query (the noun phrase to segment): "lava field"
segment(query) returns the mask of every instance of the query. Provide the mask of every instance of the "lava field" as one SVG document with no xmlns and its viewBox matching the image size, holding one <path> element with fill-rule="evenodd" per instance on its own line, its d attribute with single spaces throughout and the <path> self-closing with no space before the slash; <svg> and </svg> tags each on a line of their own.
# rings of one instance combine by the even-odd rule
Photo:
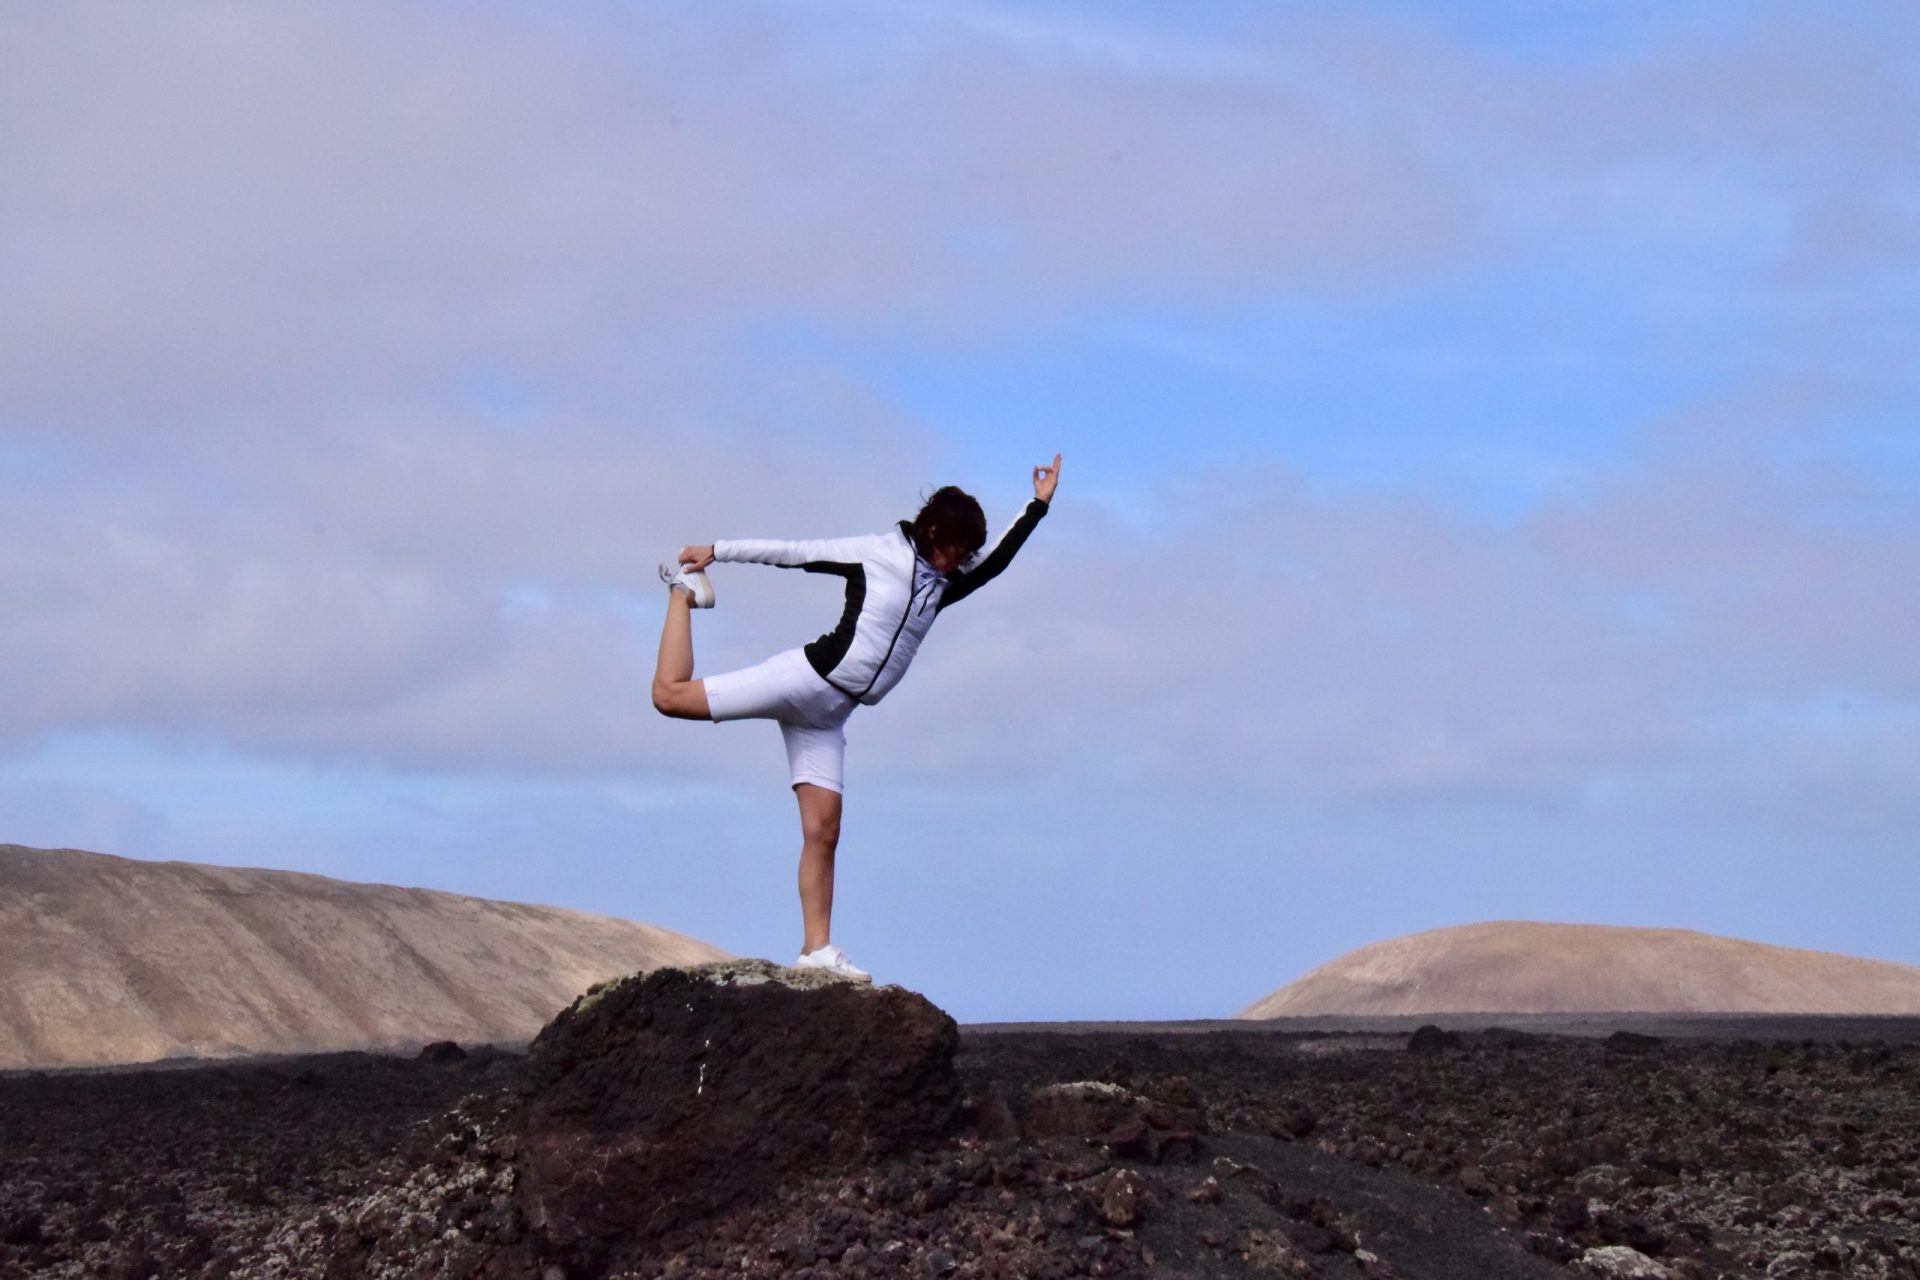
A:
<svg viewBox="0 0 1920 1280">
<path fill-rule="evenodd" d="M 1549 1036 L 1499 1028 L 1395 1034 L 1248 1030 L 967 1032 L 913 992 L 840 983 L 793 986 L 733 968 L 722 982 L 677 969 L 636 976 L 576 1003 L 524 1054 L 436 1045 L 415 1059 L 365 1054 L 0 1077 L 0 1277 L 440 1277 L 927 1277 L 934 1280 L 1072 1276 L 1649 1277 L 1920 1277 L 1920 1046 L 1898 1042 Z"/>
</svg>

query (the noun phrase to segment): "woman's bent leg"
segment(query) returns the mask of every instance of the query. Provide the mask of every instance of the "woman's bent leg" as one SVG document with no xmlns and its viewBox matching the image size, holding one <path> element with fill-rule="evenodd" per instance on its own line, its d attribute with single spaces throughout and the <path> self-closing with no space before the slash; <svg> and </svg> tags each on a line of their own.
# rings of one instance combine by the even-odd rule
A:
<svg viewBox="0 0 1920 1280">
<path fill-rule="evenodd" d="M 797 796 L 803 832 L 803 842 L 798 875 L 804 930 L 803 954 L 830 942 L 830 921 L 832 905 L 835 855 L 840 832 L 842 795 L 830 789 L 809 783 L 796 783 L 793 788 Z"/>
<path fill-rule="evenodd" d="M 693 679 L 694 662 L 691 632 L 691 595 L 683 589 L 668 589 L 669 600 L 652 687 L 652 699 L 657 710 L 670 717 L 703 720 L 711 718 L 704 682 Z"/>
</svg>

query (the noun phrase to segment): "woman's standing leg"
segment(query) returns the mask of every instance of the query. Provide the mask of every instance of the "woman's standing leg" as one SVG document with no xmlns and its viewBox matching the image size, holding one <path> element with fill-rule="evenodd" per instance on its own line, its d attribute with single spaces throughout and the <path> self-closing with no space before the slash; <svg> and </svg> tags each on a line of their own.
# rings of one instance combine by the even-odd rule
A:
<svg viewBox="0 0 1920 1280">
<path fill-rule="evenodd" d="M 796 783 L 793 788 L 797 796 L 803 832 L 803 844 L 798 873 L 798 885 L 802 908 L 804 932 L 803 954 L 824 946 L 830 941 L 830 922 L 832 906 L 835 854 L 840 833 L 842 795 L 830 789 L 809 783 Z"/>
<path fill-rule="evenodd" d="M 657 710 L 670 717 L 703 720 L 712 718 L 703 681 L 693 679 L 694 661 L 691 632 L 691 596 L 685 589 L 669 588 L 669 603 L 663 629 L 652 687 L 653 702 Z"/>
</svg>

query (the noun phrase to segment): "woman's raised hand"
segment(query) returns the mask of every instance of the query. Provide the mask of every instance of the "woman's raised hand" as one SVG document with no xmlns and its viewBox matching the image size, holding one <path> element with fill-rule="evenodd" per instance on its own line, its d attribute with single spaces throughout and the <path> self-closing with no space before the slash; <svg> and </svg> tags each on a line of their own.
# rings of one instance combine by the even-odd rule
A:
<svg viewBox="0 0 1920 1280">
<path fill-rule="evenodd" d="M 688 572 L 698 572 L 709 566 L 714 560 L 712 544 L 703 546 L 688 546 L 681 548 L 678 557 L 679 562 Z"/>
<path fill-rule="evenodd" d="M 1057 452 L 1051 466 L 1041 465 L 1035 466 L 1033 470 L 1033 480 L 1035 496 L 1044 502 L 1050 502 L 1058 482 L 1062 455 Z"/>
</svg>

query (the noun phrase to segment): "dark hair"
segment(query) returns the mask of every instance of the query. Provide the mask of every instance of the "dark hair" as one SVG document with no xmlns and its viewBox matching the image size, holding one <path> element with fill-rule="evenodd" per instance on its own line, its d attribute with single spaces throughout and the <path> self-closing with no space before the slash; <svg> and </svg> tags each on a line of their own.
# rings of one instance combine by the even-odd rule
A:
<svg viewBox="0 0 1920 1280">
<path fill-rule="evenodd" d="M 978 552 L 986 540 L 986 524 L 984 512 L 976 499 L 955 486 L 945 486 L 933 492 L 911 524 L 912 537 L 917 550 L 924 555 L 933 548 L 942 546 L 956 548 L 970 556 Z"/>
</svg>

